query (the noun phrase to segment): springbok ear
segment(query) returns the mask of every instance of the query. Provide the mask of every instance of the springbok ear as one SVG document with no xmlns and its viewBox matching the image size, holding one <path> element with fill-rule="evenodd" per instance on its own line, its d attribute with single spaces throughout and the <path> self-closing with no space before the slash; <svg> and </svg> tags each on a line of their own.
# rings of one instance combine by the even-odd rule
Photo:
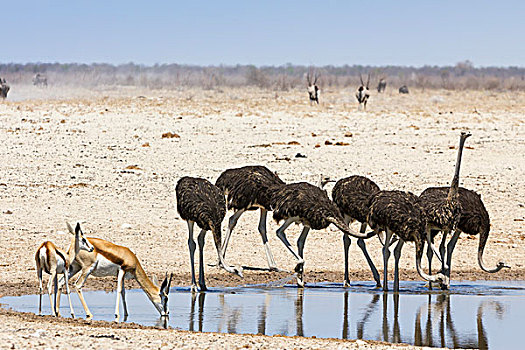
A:
<svg viewBox="0 0 525 350">
<path fill-rule="evenodd" d="M 80 224 L 78 221 L 75 228 L 75 235 L 78 231 L 78 233 L 82 233 L 81 229 Z"/>
<path fill-rule="evenodd" d="M 161 291 L 163 291 L 166 287 L 168 285 L 168 281 L 167 274 L 166 272 L 166 276 L 162 283 L 161 287 L 160 288 Z"/>
<path fill-rule="evenodd" d="M 70 222 L 66 222 L 67 227 L 69 232 L 73 235 L 75 235 L 75 231 L 69 223 Z"/>
<path fill-rule="evenodd" d="M 152 277 L 152 281 L 155 286 L 158 287 L 159 287 L 159 282 L 156 276 L 157 275 L 153 275 Z"/>
</svg>

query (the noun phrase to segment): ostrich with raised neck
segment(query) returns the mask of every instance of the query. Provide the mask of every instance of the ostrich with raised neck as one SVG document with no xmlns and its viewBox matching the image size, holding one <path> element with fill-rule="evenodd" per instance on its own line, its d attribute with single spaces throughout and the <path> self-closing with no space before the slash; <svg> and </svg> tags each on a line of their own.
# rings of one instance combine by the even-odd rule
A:
<svg viewBox="0 0 525 350">
<path fill-rule="evenodd" d="M 486 266 L 483 258 L 485 247 L 489 237 L 490 231 L 490 216 L 479 194 L 471 190 L 459 186 L 458 192 L 459 202 L 462 210 L 458 225 L 453 235 L 447 245 L 445 259 L 447 267 L 445 273 L 450 279 L 452 254 L 456 245 L 458 239 L 461 232 L 471 235 L 479 235 L 479 241 L 477 258 L 479 266 L 484 272 L 491 273 L 496 273 L 505 268 L 511 268 L 503 261 L 499 261 L 495 267 L 491 268 Z M 449 187 L 432 187 L 426 189 L 422 194 L 435 196 L 439 196 L 444 199 L 448 198 Z"/>
<path fill-rule="evenodd" d="M 460 219 L 461 213 L 461 206 L 458 193 L 459 183 L 459 177 L 463 150 L 466 139 L 472 135 L 463 131 L 460 136 L 458 151 L 454 174 L 452 181 L 447 194 L 446 198 L 432 191 L 424 191 L 419 198 L 427 216 L 426 237 L 428 245 L 427 255 L 429 263 L 429 274 L 431 274 L 431 262 L 435 249 L 433 242 L 434 238 L 439 232 L 443 232 L 439 253 L 440 259 L 442 263 L 442 270 L 445 274 L 448 268 L 445 257 L 446 251 L 446 238 L 451 231 L 455 231 Z M 441 285 L 445 290 L 449 285 Z"/>
</svg>

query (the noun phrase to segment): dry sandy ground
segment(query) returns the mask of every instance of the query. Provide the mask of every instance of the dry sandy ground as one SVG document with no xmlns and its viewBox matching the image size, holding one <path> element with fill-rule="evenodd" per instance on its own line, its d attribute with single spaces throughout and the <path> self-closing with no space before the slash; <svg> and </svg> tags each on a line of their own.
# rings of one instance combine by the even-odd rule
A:
<svg viewBox="0 0 525 350">
<path fill-rule="evenodd" d="M 0 103 L 0 295 L 37 293 L 33 255 L 40 241 L 51 240 L 64 248 L 70 243 L 64 221 L 84 221 L 84 232 L 132 248 L 149 274 L 163 275 L 166 271 L 175 272 L 177 285 L 189 285 L 189 266 L 186 225 L 175 211 L 174 184 L 182 175 L 202 176 L 213 182 L 224 169 L 250 164 L 263 164 L 275 171 L 286 181 L 315 181 L 320 173 L 337 179 L 354 174 L 369 176 L 382 188 L 409 190 L 417 194 L 429 186 L 449 184 L 453 174 L 459 130 L 469 129 L 474 135 L 468 139 L 461 170 L 461 184 L 480 193 L 491 216 L 492 230 L 484 257 L 489 267 L 502 259 L 513 268 L 493 275 L 483 273 L 476 264 L 477 240 L 461 236 L 453 260 L 453 279 L 525 279 L 525 161 L 525 140 L 525 93 L 480 92 L 414 91 L 408 97 L 392 93 L 371 96 L 368 112 L 358 111 L 351 90 L 323 90 L 320 106 L 309 106 L 305 91 L 275 92 L 252 89 L 213 91 L 191 90 L 171 91 L 112 88 L 95 90 L 61 87 L 42 89 L 21 86 L 13 88 L 9 99 Z M 2 311 L 0 337 L 2 346 L 35 346 L 50 347 L 73 342 L 87 348 L 107 344 L 106 334 L 115 334 L 114 347 L 145 346 L 151 341 L 151 347 L 173 346 L 236 347 L 364 347 L 363 343 L 291 338 L 205 334 L 141 329 L 109 329 L 110 324 L 97 324 L 96 329 L 78 321 L 60 321 L 20 315 Z M 305 250 L 306 281 L 342 281 L 342 235 L 330 228 L 309 234 Z M 256 228 L 257 213 L 247 213 L 241 218 L 231 241 L 227 257 L 230 263 L 265 267 L 266 259 Z M 275 280 L 288 275 L 247 271 L 243 280 L 208 266 L 208 286 L 235 285 Z M 269 219 L 270 245 L 279 267 L 291 271 L 295 260 L 274 235 L 277 225 Z M 353 280 L 370 279 L 364 259 L 354 243 L 351 248 Z M 402 279 L 415 279 L 413 246 L 407 245 L 401 261 Z M 372 257 L 381 271 L 379 242 L 373 238 L 368 245 Z M 87 286 L 93 288 L 113 288 L 114 280 L 91 280 Z M 212 239 L 208 236 L 205 254 L 209 263 L 216 260 Z M 288 230 L 289 239 L 295 240 L 300 228 L 296 226 Z M 171 138 L 161 137 L 168 131 L 177 135 Z M 296 158 L 298 152 L 307 158 Z"/>
</svg>

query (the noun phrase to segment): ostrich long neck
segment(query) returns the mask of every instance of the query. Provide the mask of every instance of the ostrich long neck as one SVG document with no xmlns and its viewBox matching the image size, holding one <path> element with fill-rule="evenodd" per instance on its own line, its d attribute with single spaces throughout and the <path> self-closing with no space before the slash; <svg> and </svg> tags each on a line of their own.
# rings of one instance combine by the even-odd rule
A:
<svg viewBox="0 0 525 350">
<path fill-rule="evenodd" d="M 462 134 L 460 137 L 460 142 L 458 150 L 457 160 L 456 163 L 454 176 L 448 193 L 448 199 L 449 201 L 455 198 L 457 198 L 458 193 L 459 181 L 459 177 L 462 155 L 464 145 L 466 138 L 471 135 Z"/>
</svg>

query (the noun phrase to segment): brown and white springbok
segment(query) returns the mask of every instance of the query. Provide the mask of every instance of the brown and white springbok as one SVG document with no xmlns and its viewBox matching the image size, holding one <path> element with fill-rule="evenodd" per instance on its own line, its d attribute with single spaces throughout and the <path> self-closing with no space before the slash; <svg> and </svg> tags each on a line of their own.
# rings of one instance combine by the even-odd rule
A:
<svg viewBox="0 0 525 350">
<path fill-rule="evenodd" d="M 136 256 L 129 248 L 117 245 L 99 238 L 87 237 L 87 240 L 94 246 L 93 252 L 81 251 L 71 263 L 69 271 L 69 278 L 81 272 L 80 276 L 75 280 L 75 287 L 86 314 L 86 319 L 91 319 L 93 316 L 86 303 L 81 289 L 90 275 L 97 277 L 117 276 L 117 292 L 115 310 L 115 321 L 119 321 L 120 317 L 119 306 L 119 300 L 121 295 L 125 320 L 128 315 L 125 293 L 124 278 L 129 279 L 135 279 L 163 318 L 169 316 L 168 300 L 169 290 L 171 283 L 172 275 L 168 278 L 167 274 L 161 286 L 158 286 L 154 277 L 153 281 L 149 279 Z"/>
<path fill-rule="evenodd" d="M 67 254 L 60 250 L 50 241 L 46 241 L 40 245 L 36 252 L 35 257 L 37 274 L 39 281 L 39 310 L 38 314 L 41 316 L 43 287 L 42 270 L 51 275 L 47 287 L 53 316 L 60 316 L 59 305 L 57 301 L 59 297 L 58 291 L 58 274 L 64 275 L 71 316 L 75 317 L 71 301 L 68 283 L 68 270 L 71 263 L 80 251 L 92 252 L 94 248 L 84 236 L 79 226 L 78 222 L 74 231 L 68 222 L 67 224 L 69 230 L 74 236 L 69 248 Z M 53 292 L 52 287 L 54 284 L 54 299 L 52 296 Z"/>
</svg>

